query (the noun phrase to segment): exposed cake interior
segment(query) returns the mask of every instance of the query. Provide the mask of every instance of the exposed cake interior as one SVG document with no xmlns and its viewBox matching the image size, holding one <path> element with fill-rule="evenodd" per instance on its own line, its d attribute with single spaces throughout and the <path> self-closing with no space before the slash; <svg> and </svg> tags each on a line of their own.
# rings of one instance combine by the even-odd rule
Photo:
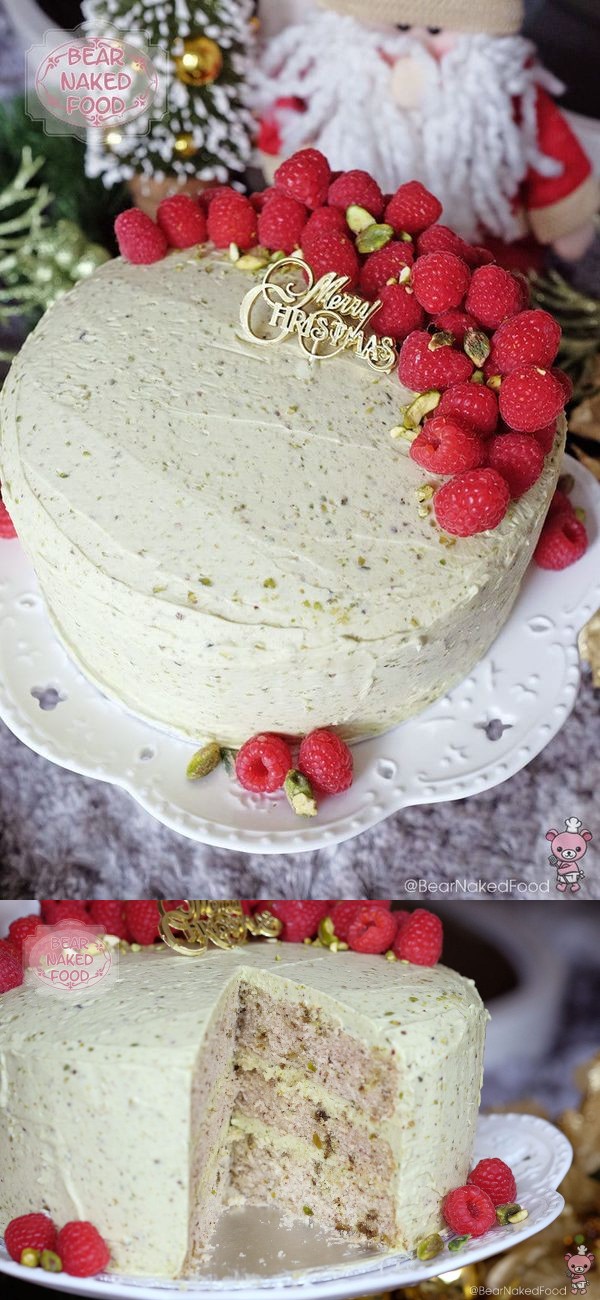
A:
<svg viewBox="0 0 600 1300">
<path fill-rule="evenodd" d="M 396 1222 L 396 1177 L 394 1157 L 385 1135 L 385 1119 L 393 1114 L 399 1074 L 392 1055 L 366 1045 L 346 1032 L 334 1017 L 300 999 L 288 1002 L 243 977 L 235 989 L 228 989 L 198 1059 L 192 1093 L 192 1138 L 190 1191 L 190 1233 L 187 1271 L 202 1259 L 222 1207 L 236 1203 L 277 1204 L 279 1209 L 310 1217 L 324 1226 L 379 1245 L 390 1245 L 402 1235 Z"/>
</svg>

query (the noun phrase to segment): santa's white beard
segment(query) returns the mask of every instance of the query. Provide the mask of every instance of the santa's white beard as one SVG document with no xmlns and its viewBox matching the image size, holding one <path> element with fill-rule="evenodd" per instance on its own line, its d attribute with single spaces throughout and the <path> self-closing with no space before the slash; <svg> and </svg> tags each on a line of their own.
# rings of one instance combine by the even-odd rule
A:
<svg viewBox="0 0 600 1300">
<path fill-rule="evenodd" d="M 522 233 L 513 201 L 530 166 L 550 176 L 561 167 L 538 152 L 536 124 L 536 95 L 539 84 L 557 93 L 561 84 L 532 61 L 533 46 L 521 37 L 461 36 L 439 63 L 410 35 L 366 27 L 348 16 L 317 12 L 273 39 L 267 46 L 251 82 L 251 95 L 257 112 L 267 111 L 280 96 L 299 96 L 308 103 L 306 113 L 285 112 L 281 115 L 282 151 L 286 156 L 309 142 L 323 151 L 335 171 L 361 167 L 373 174 L 386 193 L 408 179 L 420 179 L 443 202 L 443 220 L 468 239 L 478 239 L 485 231 L 510 240 Z M 391 88 L 392 64 L 408 54 L 422 65 L 425 85 L 422 100 L 416 109 L 404 109 L 394 101 Z M 520 122 L 515 122 L 514 103 L 519 100 Z"/>
</svg>

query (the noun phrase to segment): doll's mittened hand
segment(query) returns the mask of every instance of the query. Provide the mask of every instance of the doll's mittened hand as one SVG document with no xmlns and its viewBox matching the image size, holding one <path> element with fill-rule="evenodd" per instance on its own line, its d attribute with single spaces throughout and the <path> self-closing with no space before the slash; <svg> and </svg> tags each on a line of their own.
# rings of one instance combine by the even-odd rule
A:
<svg viewBox="0 0 600 1300">
<path fill-rule="evenodd" d="M 401 108 L 410 109 L 417 107 L 424 96 L 426 75 L 422 64 L 410 56 L 398 58 L 391 71 L 391 81 L 390 86 L 392 97 Z"/>
</svg>

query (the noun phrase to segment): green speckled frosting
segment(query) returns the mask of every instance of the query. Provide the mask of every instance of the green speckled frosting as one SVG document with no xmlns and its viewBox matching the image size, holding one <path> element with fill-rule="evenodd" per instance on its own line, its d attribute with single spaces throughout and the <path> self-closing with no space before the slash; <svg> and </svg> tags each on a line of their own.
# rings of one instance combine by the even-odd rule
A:
<svg viewBox="0 0 600 1300">
<path fill-rule="evenodd" d="M 70 653 L 90 677 L 129 708 L 179 733 L 236 745 L 263 729 L 302 734 L 319 725 L 334 725 L 349 739 L 383 730 L 421 709 L 467 674 L 492 642 L 513 604 L 556 481 L 562 446 L 557 446 L 540 479 L 494 531 L 444 546 L 432 517 L 419 518 L 416 491 L 427 477 L 408 457 L 408 444 L 389 438 L 407 396 L 394 376 L 377 375 L 349 353 L 319 364 L 304 359 L 294 339 L 266 352 L 241 337 L 239 304 L 252 281 L 226 259 L 177 253 L 148 268 L 113 260 L 55 305 L 30 336 L 11 370 L 3 397 L 0 472 L 9 510 L 35 566 L 54 624 Z"/>
<path fill-rule="evenodd" d="M 400 1085 L 394 1113 L 380 1122 L 397 1160 L 399 1217 L 413 1241 L 438 1226 L 441 1196 L 467 1178 L 480 1096 L 486 1012 L 473 983 L 442 966 L 425 968 L 352 953 L 328 954 L 301 945 L 255 944 L 233 951 L 211 950 L 201 958 L 189 959 L 161 949 L 121 957 L 118 982 L 90 1003 L 77 1006 L 25 987 L 2 995 L 0 1030 L 0 1231 L 13 1215 L 45 1208 L 60 1222 L 79 1217 L 91 1219 L 110 1243 L 114 1267 L 137 1273 L 176 1275 L 181 1269 L 187 1246 L 191 1096 L 194 1068 L 202 1065 L 202 1045 L 229 994 L 240 980 L 254 982 L 265 994 L 322 1008 L 331 1021 L 368 1046 L 394 1055 Z M 299 1087 L 319 1087 L 313 1065 L 298 1059 Z"/>
</svg>

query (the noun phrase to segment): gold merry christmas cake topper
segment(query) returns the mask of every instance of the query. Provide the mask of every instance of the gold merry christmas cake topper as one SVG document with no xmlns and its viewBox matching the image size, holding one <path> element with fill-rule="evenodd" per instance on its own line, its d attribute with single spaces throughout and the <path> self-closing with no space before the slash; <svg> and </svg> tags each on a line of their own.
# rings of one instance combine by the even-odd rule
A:
<svg viewBox="0 0 600 1300">
<path fill-rule="evenodd" d="M 250 936 L 258 937 L 275 938 L 280 934 L 282 927 L 281 922 L 269 912 L 259 913 L 249 916 L 244 913 L 239 900 L 186 900 L 183 906 L 168 910 L 163 901 L 159 901 L 160 920 L 159 925 L 160 936 L 166 944 L 176 952 L 186 955 L 200 955 L 206 952 L 210 943 L 225 950 L 243 945 Z"/>
<path fill-rule="evenodd" d="M 381 372 L 390 372 L 396 361 L 396 349 L 392 338 L 378 336 L 368 331 L 367 325 L 381 305 L 380 299 L 372 303 L 348 291 L 349 277 L 329 272 L 316 281 L 309 265 L 300 256 L 291 256 L 271 264 L 267 269 L 260 284 L 252 288 L 244 297 L 240 311 L 240 320 L 246 336 L 259 346 L 272 346 L 295 334 L 303 352 L 310 357 L 323 360 L 350 349 L 374 369 Z M 282 273 L 292 272 L 288 280 L 282 280 Z"/>
</svg>

